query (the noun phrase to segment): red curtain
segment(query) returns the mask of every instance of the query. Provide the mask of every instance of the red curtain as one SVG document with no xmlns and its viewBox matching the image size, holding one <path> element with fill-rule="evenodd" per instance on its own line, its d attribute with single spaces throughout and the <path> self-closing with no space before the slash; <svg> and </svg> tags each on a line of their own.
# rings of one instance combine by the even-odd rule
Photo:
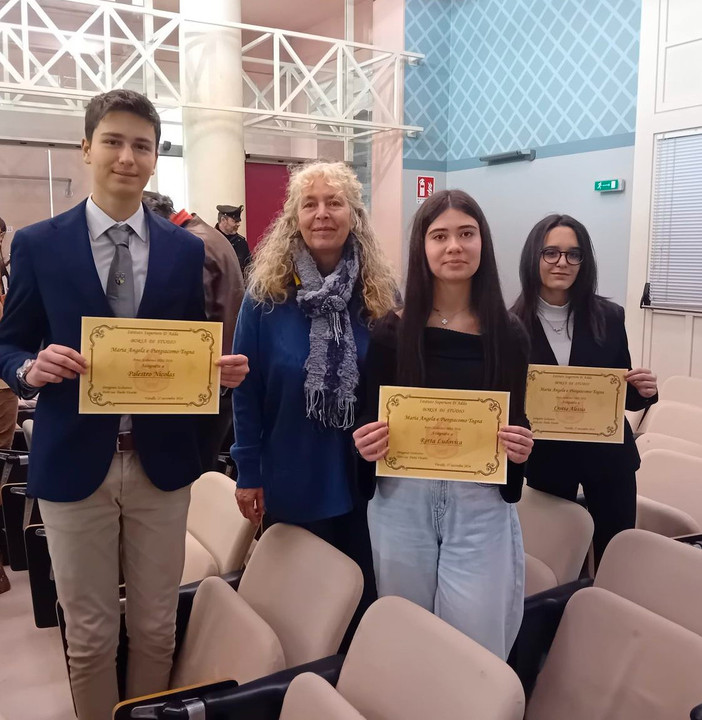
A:
<svg viewBox="0 0 702 720">
<path fill-rule="evenodd" d="M 282 164 L 252 163 L 246 162 L 245 168 L 246 198 L 244 212 L 246 223 L 246 231 L 249 247 L 253 250 L 263 236 L 266 230 L 277 215 L 282 211 L 289 174 L 287 166 Z"/>
</svg>

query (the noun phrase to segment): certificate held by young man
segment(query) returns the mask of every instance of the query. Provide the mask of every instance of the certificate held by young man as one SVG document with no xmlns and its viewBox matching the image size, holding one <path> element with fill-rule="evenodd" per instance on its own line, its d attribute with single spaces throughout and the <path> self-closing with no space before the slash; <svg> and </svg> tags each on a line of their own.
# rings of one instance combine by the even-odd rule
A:
<svg viewBox="0 0 702 720">
<path fill-rule="evenodd" d="M 220 369 L 215 363 L 221 356 L 222 323 L 98 317 L 82 317 L 81 353 L 88 363 L 88 372 L 80 377 L 79 412 L 98 414 L 216 414 L 219 410 Z"/>
<path fill-rule="evenodd" d="M 498 438 L 498 431 L 509 422 L 509 393 L 503 392 L 435 389 L 392 386 L 380 386 L 379 419 L 387 421 L 389 426 L 389 450 L 386 457 L 377 462 L 376 473 L 380 476 L 420 478 L 502 484 L 506 483 L 507 458 Z"/>
</svg>

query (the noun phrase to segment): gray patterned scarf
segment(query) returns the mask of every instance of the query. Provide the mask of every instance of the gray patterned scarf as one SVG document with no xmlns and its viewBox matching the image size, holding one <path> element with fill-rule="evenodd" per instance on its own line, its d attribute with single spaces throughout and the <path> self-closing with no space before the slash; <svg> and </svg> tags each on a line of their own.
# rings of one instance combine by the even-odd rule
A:
<svg viewBox="0 0 702 720">
<path fill-rule="evenodd" d="M 293 260 L 300 283 L 297 292 L 297 303 L 304 314 L 311 319 L 310 339 L 310 351 L 305 364 L 306 378 L 304 385 L 307 417 L 318 420 L 322 425 L 344 429 L 351 427 L 354 423 L 355 391 L 359 381 L 357 351 L 348 309 L 348 305 L 359 274 L 359 256 L 358 239 L 351 233 L 346 242 L 341 259 L 332 273 L 323 278 L 306 246 L 301 242 L 294 254 Z"/>
</svg>

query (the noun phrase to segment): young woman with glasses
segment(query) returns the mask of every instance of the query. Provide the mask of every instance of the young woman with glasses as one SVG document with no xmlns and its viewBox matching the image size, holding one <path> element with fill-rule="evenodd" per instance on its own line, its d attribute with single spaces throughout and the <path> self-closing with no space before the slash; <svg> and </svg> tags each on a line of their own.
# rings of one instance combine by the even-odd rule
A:
<svg viewBox="0 0 702 720">
<path fill-rule="evenodd" d="M 597 294 L 597 268 L 590 236 L 582 224 L 569 215 L 548 215 L 535 225 L 529 234 L 522 252 L 520 264 L 521 293 L 512 310 L 522 320 L 531 338 L 531 363 L 540 364 L 624 368 L 628 369 L 626 409 L 639 411 L 658 400 L 656 378 L 649 369 L 632 369 L 624 321 L 624 309 Z M 626 421 L 624 444 L 536 441 L 527 466 L 526 474 L 528 486 L 571 500 L 576 500 L 579 484 L 583 487 L 587 505 L 595 523 L 594 546 L 597 563 L 610 539 L 621 530 L 634 527 L 636 516 L 636 471 L 641 463 L 631 428 Z"/>
</svg>

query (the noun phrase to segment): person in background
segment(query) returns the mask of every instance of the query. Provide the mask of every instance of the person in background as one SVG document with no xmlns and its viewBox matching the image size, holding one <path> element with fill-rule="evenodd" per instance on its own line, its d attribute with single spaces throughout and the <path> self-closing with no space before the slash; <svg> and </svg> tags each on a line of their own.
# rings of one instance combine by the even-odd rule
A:
<svg viewBox="0 0 702 720">
<path fill-rule="evenodd" d="M 479 205 L 462 190 L 445 190 L 430 196 L 416 213 L 411 230 L 405 305 L 401 313 L 390 312 L 373 330 L 367 360 L 364 412 L 354 436 L 357 451 L 370 464 L 388 453 L 389 426 L 377 417 L 380 385 L 510 392 L 509 419 L 497 434 L 508 458 L 506 485 L 413 478 L 378 477 L 376 492 L 367 509 L 379 596 L 398 595 L 426 608 L 505 660 L 517 636 L 523 613 L 525 558 L 516 504 L 521 495 L 524 467 L 533 443 L 524 410 L 529 343 L 520 321 L 509 314 L 503 301 L 489 226 Z"/>
<path fill-rule="evenodd" d="M 18 404 L 18 398 L 5 382 L 0 379 L 0 449 L 8 449 L 12 447 L 17 420 Z M 0 320 L 2 319 L 4 298 L 9 284 L 9 274 L 2 245 L 5 239 L 7 228 L 5 221 L 0 217 L 0 272 L 2 283 L 2 290 L 0 294 Z M 10 582 L 3 568 L 3 559 L 0 553 L 0 594 L 10 590 Z"/>
<path fill-rule="evenodd" d="M 249 266 L 252 260 L 252 256 L 246 238 L 238 233 L 241 222 L 241 215 L 244 206 L 218 205 L 218 221 L 214 228 L 218 230 L 228 239 L 236 253 L 239 260 L 241 271 L 245 278 Z"/>
<path fill-rule="evenodd" d="M 241 513 L 256 525 L 263 519 L 264 527 L 278 521 L 303 526 L 357 561 L 364 574 L 365 585 L 356 620 L 376 596 L 366 515 L 367 501 L 357 483 L 352 433 L 371 324 L 396 306 L 398 295 L 393 273 L 382 253 L 361 200 L 362 187 L 352 170 L 344 163 L 313 162 L 294 171 L 289 181 L 284 209 L 257 250 L 234 337 L 235 353 L 250 353 L 251 374 L 234 393 L 235 442 L 231 451 L 238 468 L 237 499 Z"/>
<path fill-rule="evenodd" d="M 184 210 L 176 212 L 170 197 L 146 190 L 143 194 L 143 201 L 152 211 L 200 238 L 204 242 L 205 256 L 203 279 L 205 298 L 205 312 L 209 321 L 223 322 L 222 355 L 231 354 L 235 325 L 244 294 L 244 283 L 237 256 L 227 239 L 199 217 Z M 203 434 L 202 449 L 204 470 L 216 470 L 218 455 L 226 444 L 227 450 L 231 443 L 233 428 L 231 389 L 221 388 L 219 416 L 203 416 Z"/>
<path fill-rule="evenodd" d="M 526 327 L 531 339 L 530 363 L 628 369 L 626 404 L 627 410 L 641 410 L 658 401 L 656 376 L 647 368 L 632 369 L 624 318 L 624 309 L 597 294 L 597 266 L 590 236 L 582 223 L 567 215 L 552 214 L 537 223 L 529 234 L 522 251 L 519 271 L 522 289 L 513 309 Z M 611 538 L 620 531 L 635 526 L 636 512 L 636 471 L 641 463 L 629 422 L 625 419 L 624 444 L 537 440 L 527 466 L 526 475 L 529 486 L 575 502 L 580 484 L 594 521 L 594 550 L 597 563 Z"/>
<path fill-rule="evenodd" d="M 150 212 L 141 202 L 143 190 L 156 168 L 161 118 L 148 98 L 130 90 L 118 89 L 93 97 L 86 108 L 82 158 L 91 171 L 92 195 L 71 210 L 18 231 L 13 241 L 12 279 L 0 325 L 0 375 L 19 396 L 32 398 L 41 390 L 36 409 L 27 492 L 38 501 L 45 528 L 59 600 L 64 611 L 71 684 L 78 720 L 110 720 L 118 695 L 116 659 L 120 630 L 119 577 L 122 570 L 126 587 L 126 622 L 129 639 L 126 681 L 126 696 L 135 697 L 163 691 L 168 687 L 174 647 L 178 589 L 183 570 L 190 485 L 202 472 L 199 444 L 200 416 L 176 415 L 95 415 L 78 413 L 79 376 L 87 372 L 87 361 L 80 353 L 82 316 L 151 318 L 197 322 L 205 320 L 203 282 L 204 249 L 201 240 Z M 247 359 L 228 355 L 217 360 L 224 386 L 238 385 L 247 372 Z"/>
</svg>

